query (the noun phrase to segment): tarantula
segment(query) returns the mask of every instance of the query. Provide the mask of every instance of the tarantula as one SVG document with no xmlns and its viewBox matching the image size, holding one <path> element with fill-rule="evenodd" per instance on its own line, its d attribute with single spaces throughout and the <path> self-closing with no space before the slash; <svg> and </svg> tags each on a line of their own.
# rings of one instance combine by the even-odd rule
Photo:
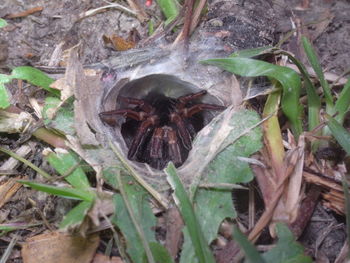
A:
<svg viewBox="0 0 350 263">
<path fill-rule="evenodd" d="M 99 113 L 101 120 L 109 124 L 115 124 L 118 116 L 122 116 L 127 119 L 121 128 L 122 134 L 129 148 L 128 155 L 128 159 L 147 163 L 154 168 L 159 169 L 163 169 L 170 160 L 178 167 L 185 161 L 192 146 L 192 140 L 197 132 L 203 127 L 203 117 L 198 113 L 204 110 L 213 110 L 220 111 L 226 108 L 220 105 L 201 103 L 196 103 L 194 101 L 208 93 L 204 90 L 196 93 L 192 93 L 176 98 L 168 97 L 162 94 L 151 92 L 143 99 L 139 99 L 119 96 L 119 100 L 128 105 L 134 105 L 134 108 L 123 108 Z"/>
</svg>

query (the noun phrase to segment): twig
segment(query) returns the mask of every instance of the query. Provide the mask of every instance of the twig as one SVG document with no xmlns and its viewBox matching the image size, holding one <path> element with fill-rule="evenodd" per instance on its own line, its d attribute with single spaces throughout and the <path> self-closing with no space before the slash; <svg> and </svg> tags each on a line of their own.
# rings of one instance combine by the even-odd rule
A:
<svg viewBox="0 0 350 263">
<path fill-rule="evenodd" d="M 10 14 L 4 17 L 7 19 L 12 19 L 16 18 L 25 17 L 32 14 L 37 12 L 41 12 L 43 9 L 43 7 L 42 6 L 36 7 L 28 9 L 22 12 L 11 14 Z"/>
</svg>

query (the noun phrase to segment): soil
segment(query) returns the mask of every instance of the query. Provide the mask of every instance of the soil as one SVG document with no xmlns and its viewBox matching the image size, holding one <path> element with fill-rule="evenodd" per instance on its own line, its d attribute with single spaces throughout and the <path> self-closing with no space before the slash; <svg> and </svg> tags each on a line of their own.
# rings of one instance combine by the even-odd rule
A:
<svg viewBox="0 0 350 263">
<path fill-rule="evenodd" d="M 66 65 L 55 56 L 55 51 L 67 49 L 79 43 L 82 45 L 80 58 L 84 65 L 94 64 L 117 55 L 123 51 L 116 51 L 106 46 L 102 36 L 115 34 L 126 39 L 135 27 L 143 40 L 147 35 L 148 23 L 140 23 L 136 17 L 116 9 L 109 9 L 88 17 L 80 18 L 85 11 L 106 5 L 106 1 L 70 0 L 55 1 L 51 0 L 2 0 L 0 7 L 0 16 L 8 21 L 7 27 L 0 29 L 0 73 L 8 73 L 11 68 L 24 65 L 61 67 Z M 312 41 L 324 68 L 339 75 L 350 68 L 350 1 L 342 0 L 310 0 L 309 5 L 303 6 L 309 1 L 282 1 L 232 1 L 236 9 L 228 8 L 230 1 L 209 1 L 208 14 L 204 17 L 191 40 L 215 36 L 222 44 L 228 53 L 242 49 L 275 44 L 293 28 L 291 21 L 298 21 L 303 25 L 302 30 Z M 301 237 L 300 240 L 313 257 L 328 259 L 331 263 L 336 259 L 346 239 L 344 217 L 338 215 L 319 204 L 311 221 Z M 17 218 L 25 219 L 31 214 L 27 197 L 32 196 L 39 201 L 45 214 L 58 220 L 68 208 L 58 203 L 57 198 L 39 197 L 36 192 L 25 189 L 19 192 L 14 200 L 0 209 L 0 223 Z M 47 170 L 47 165 L 39 158 L 43 147 L 42 142 L 35 141 L 34 153 L 28 159 Z M 42 11 L 20 18 L 6 19 L 8 15 L 18 13 L 34 7 L 43 7 Z M 283 46 L 299 55 L 301 60 L 306 60 L 292 36 Z M 0 142 L 14 148 L 18 146 L 18 136 L 4 136 Z M 0 237 L 0 256 L 6 248 L 11 236 Z M 19 173 L 34 177 L 34 173 L 24 166 L 17 168 Z M 154 2 L 152 7 L 146 11 L 162 18 Z M 25 103 L 19 103 L 14 95 L 13 102 L 23 109 Z M 10 262 L 21 262 L 19 257 L 13 256 Z M 65 207 L 64 211 L 55 212 L 54 206 L 59 208 Z M 28 233 L 23 230 L 21 242 Z M 5 156 L 0 155 L 0 164 L 5 160 Z M 13 86 L 13 95 L 18 94 Z M 63 49 L 57 49 L 60 44 Z M 49 205 L 43 205 L 50 200 Z M 20 199 L 25 196 L 25 201 Z"/>
</svg>

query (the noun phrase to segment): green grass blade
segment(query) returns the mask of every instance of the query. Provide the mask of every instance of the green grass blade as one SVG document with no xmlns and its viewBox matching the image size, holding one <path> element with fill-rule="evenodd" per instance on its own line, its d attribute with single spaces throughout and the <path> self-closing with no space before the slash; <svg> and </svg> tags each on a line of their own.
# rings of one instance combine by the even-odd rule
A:
<svg viewBox="0 0 350 263">
<path fill-rule="evenodd" d="M 321 100 L 314 85 L 313 84 L 307 71 L 304 65 L 297 59 L 294 56 L 287 52 L 283 51 L 281 51 L 277 52 L 287 56 L 298 68 L 303 78 L 305 88 L 306 88 L 308 103 L 308 126 L 310 132 L 312 130 L 320 124 L 320 119 L 319 115 L 321 106 Z"/>
<path fill-rule="evenodd" d="M 213 256 L 205 239 L 202 231 L 191 204 L 190 200 L 184 187 L 177 174 L 175 166 L 171 163 L 164 169 L 167 175 L 167 180 L 171 186 L 174 191 L 173 196 L 174 200 L 178 207 L 182 217 L 187 227 L 194 249 L 197 258 L 200 263 L 214 263 L 215 261 Z"/>
<path fill-rule="evenodd" d="M 65 187 L 58 187 L 50 185 L 43 184 L 25 180 L 18 180 L 18 182 L 31 187 L 32 188 L 36 190 L 44 192 L 58 196 L 64 197 L 69 199 L 82 200 L 86 201 L 91 202 L 95 199 L 95 194 L 91 191 L 89 191 L 77 189 Z"/>
<path fill-rule="evenodd" d="M 0 28 L 7 26 L 7 21 L 1 18 L 0 19 Z"/>
<path fill-rule="evenodd" d="M 3 152 L 16 159 L 20 161 L 31 168 L 42 176 L 46 178 L 51 178 L 51 175 L 47 173 L 27 160 L 13 152 L 4 148 L 0 147 L 0 152 Z"/>
<path fill-rule="evenodd" d="M 129 198 L 125 189 L 124 183 L 122 181 L 120 173 L 117 173 L 117 180 L 121 196 L 123 200 L 131 220 L 135 228 L 139 238 L 141 241 L 147 258 L 147 262 L 151 263 L 155 263 L 155 261 L 150 247 L 148 242 L 144 231 L 139 221 L 140 219 L 141 218 L 136 218 L 136 216 L 133 210 L 128 198 Z"/>
<path fill-rule="evenodd" d="M 346 114 L 349 109 L 350 103 L 350 79 L 348 79 L 348 80 L 344 86 L 343 89 L 340 94 L 338 99 L 335 104 L 335 111 L 339 113 L 338 114 L 335 118 L 340 124 L 343 124 L 345 114 Z"/>
<path fill-rule="evenodd" d="M 238 57 L 251 58 L 265 53 L 269 53 L 273 48 L 272 46 L 263 46 L 265 47 L 260 47 L 256 48 L 246 49 L 240 50 L 230 55 L 229 57 Z"/>
<path fill-rule="evenodd" d="M 28 66 L 21 66 L 13 69 L 11 76 L 13 78 L 25 80 L 34 85 L 41 87 L 56 96 L 60 96 L 60 91 L 52 88 L 50 88 L 50 86 L 54 81 L 55 80 L 51 78 L 41 71 L 35 68 Z"/>
<path fill-rule="evenodd" d="M 280 82 L 283 88 L 282 103 L 282 110 L 289 120 L 291 124 L 294 134 L 297 138 L 301 134 L 302 130 L 301 115 L 301 108 L 299 101 L 301 82 L 299 75 L 293 70 L 289 68 L 275 65 L 262 61 L 246 58 L 237 57 L 233 58 L 212 59 L 201 61 L 201 63 L 213 65 L 217 66 L 235 74 L 248 77 L 266 76 L 275 79 Z"/>
<path fill-rule="evenodd" d="M 245 253 L 246 258 L 248 262 L 255 263 L 266 263 L 262 256 L 260 254 L 256 249 L 253 244 L 250 243 L 245 235 L 235 226 L 234 228 L 233 235 L 234 239 L 239 245 L 243 250 Z"/>
<path fill-rule="evenodd" d="M 335 119 L 328 115 L 326 115 L 326 117 L 328 120 L 327 124 L 334 137 L 337 141 L 343 148 L 347 153 L 347 155 L 350 155 L 350 133 Z"/>
<path fill-rule="evenodd" d="M 302 39 L 302 43 L 306 54 L 311 65 L 319 79 L 324 92 L 325 97 L 327 106 L 332 108 L 334 106 L 331 91 L 328 82 L 326 81 L 320 64 L 315 51 L 307 38 L 303 36 Z"/>
</svg>

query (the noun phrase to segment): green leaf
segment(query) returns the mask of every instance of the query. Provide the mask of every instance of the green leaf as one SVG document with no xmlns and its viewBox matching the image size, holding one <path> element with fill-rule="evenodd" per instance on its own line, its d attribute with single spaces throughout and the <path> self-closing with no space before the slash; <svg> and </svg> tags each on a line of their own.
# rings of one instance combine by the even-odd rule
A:
<svg viewBox="0 0 350 263">
<path fill-rule="evenodd" d="M 306 37 L 302 36 L 302 42 L 305 52 L 312 67 L 316 73 L 320 81 L 320 83 L 323 89 L 326 101 L 327 107 L 333 107 L 333 101 L 331 91 L 328 83 L 325 79 L 322 69 L 317 57 L 316 53 L 311 44 Z"/>
<path fill-rule="evenodd" d="M 253 175 L 248 163 L 240 159 L 240 157 L 248 157 L 262 147 L 262 132 L 260 128 L 256 127 L 246 134 L 245 132 L 259 123 L 260 117 L 255 111 L 243 110 L 235 113 L 228 122 L 231 131 L 224 142 L 227 147 L 216 156 L 203 173 L 202 182 L 206 183 L 227 184 L 246 183 L 253 179 Z M 217 236 L 218 228 L 223 220 L 227 218 L 236 218 L 236 212 L 232 200 L 232 190 L 210 189 L 199 188 L 197 191 L 193 202 L 196 204 L 195 211 L 202 230 L 205 229 L 204 235 L 209 245 Z M 216 130 L 221 126 L 224 119 L 222 118 L 209 124 L 210 132 L 203 137 L 199 136 L 195 142 L 196 145 L 213 144 L 207 139 L 213 137 L 220 131 Z M 191 254 L 193 257 L 193 248 L 190 242 L 186 242 L 187 239 L 186 232 L 184 232 L 185 240 L 181 257 L 187 260 L 180 262 L 191 262 Z M 202 157 L 199 153 L 197 158 L 201 158 L 208 153 L 204 151 Z"/>
<path fill-rule="evenodd" d="M 238 243 L 241 249 L 245 252 L 245 256 L 247 260 L 247 262 L 256 263 L 264 263 L 266 262 L 259 253 L 256 249 L 253 244 L 250 243 L 245 235 L 235 226 L 234 228 L 233 235 L 234 240 Z M 266 261 L 268 262 L 270 263 L 270 261 Z"/>
<path fill-rule="evenodd" d="M 341 92 L 338 99 L 335 104 L 335 112 L 338 112 L 338 115 L 334 118 L 341 124 L 343 124 L 345 114 L 348 112 L 350 104 L 350 79 L 348 79 Z"/>
<path fill-rule="evenodd" d="M 61 102 L 61 100 L 57 98 L 53 97 L 47 97 L 45 100 L 45 105 L 43 109 L 43 114 L 44 124 L 49 127 L 59 131 L 65 135 L 75 135 L 76 131 L 75 132 L 74 119 L 74 108 L 73 104 L 74 100 L 73 98 L 68 99 L 64 104 L 64 105 L 57 109 Z M 50 110 L 56 111 L 53 119 L 48 118 L 49 114 Z"/>
<path fill-rule="evenodd" d="M 174 263 L 174 261 L 169 254 L 169 252 L 160 244 L 156 242 L 151 242 L 149 245 L 151 249 L 152 253 L 154 257 L 155 262 L 168 263 Z M 146 255 L 144 255 L 144 259 L 143 261 L 144 263 L 148 263 Z"/>
<path fill-rule="evenodd" d="M 284 55 L 287 55 L 290 60 L 297 66 L 302 76 L 304 81 L 304 85 L 306 89 L 308 102 L 308 121 L 309 131 L 310 131 L 319 125 L 320 123 L 319 115 L 321 106 L 321 100 L 314 85 L 313 84 L 307 71 L 304 65 L 297 59 L 292 55 L 289 53 L 285 51 L 280 51 L 278 52 Z"/>
<path fill-rule="evenodd" d="M 0 19 L 0 28 L 7 26 L 7 21 L 1 18 Z"/>
<path fill-rule="evenodd" d="M 350 155 L 350 133 L 335 119 L 328 115 L 326 115 L 326 117 L 328 120 L 327 125 L 332 133 L 334 137 L 337 141 L 343 148 L 347 153 L 347 155 Z"/>
<path fill-rule="evenodd" d="M 56 96 L 60 96 L 60 91 L 53 89 L 49 87 L 54 81 L 55 80 L 51 78 L 41 71 L 35 68 L 28 66 L 21 66 L 13 69 L 11 76 L 13 78 L 25 80 L 34 85 L 41 87 Z"/>
<path fill-rule="evenodd" d="M 7 75 L 1 74 L 0 75 L 0 108 L 6 109 L 9 105 L 10 107 L 10 100 L 9 95 L 5 86 L 5 83 L 7 83 L 11 81 L 11 77 Z"/>
<path fill-rule="evenodd" d="M 262 54 L 268 53 L 274 48 L 271 46 L 265 46 L 263 47 L 254 48 L 248 49 L 240 50 L 230 55 L 229 57 L 238 57 L 249 58 L 258 56 Z"/>
<path fill-rule="evenodd" d="M 71 184 L 75 188 L 84 190 L 86 189 L 90 189 L 90 184 L 86 175 L 81 167 L 81 163 L 77 155 L 72 152 L 64 153 L 58 153 L 50 152 L 46 157 L 47 160 L 52 167 L 56 169 L 59 174 L 65 177 L 64 179 Z"/>
<path fill-rule="evenodd" d="M 129 213 L 121 194 L 115 194 L 113 197 L 113 202 L 115 209 L 115 213 L 111 219 L 112 223 L 118 227 L 122 233 L 125 240 L 123 242 L 126 246 L 126 250 L 130 257 L 134 263 L 142 263 L 145 252 L 141 239 L 132 221 Z M 156 242 L 154 230 L 156 223 L 156 219 L 150 207 L 148 200 L 149 196 L 146 191 L 135 182 L 130 176 L 122 180 L 129 183 L 124 183 L 124 188 L 129 202 L 138 222 L 142 227 L 143 231 L 148 242 Z"/>
<path fill-rule="evenodd" d="M 161 10 L 167 19 L 165 23 L 166 25 L 173 21 L 178 15 L 179 13 L 179 6 L 176 0 L 157 0 L 157 2 Z"/>
<path fill-rule="evenodd" d="M 217 66 L 232 73 L 247 77 L 267 76 L 267 77 L 275 79 L 280 82 L 283 88 L 282 103 L 282 110 L 289 120 L 291 124 L 295 138 L 297 137 L 302 133 L 301 112 L 301 106 L 299 101 L 301 82 L 300 78 L 296 72 L 289 68 L 275 65 L 262 61 L 246 58 L 236 57 L 234 58 L 212 59 L 201 61 L 201 63 L 213 65 Z"/>
<path fill-rule="evenodd" d="M 215 262 L 214 258 L 209 248 L 208 243 L 205 238 L 197 218 L 194 212 L 192 205 L 184 187 L 177 174 L 175 166 L 171 163 L 164 169 L 167 175 L 167 180 L 170 185 L 174 191 L 173 196 L 175 202 L 178 207 L 186 226 L 191 239 L 194 250 L 199 262 Z"/>
<path fill-rule="evenodd" d="M 299 243 L 295 241 L 295 239 L 293 235 L 290 231 L 287 226 L 281 223 L 276 223 L 276 230 L 278 238 L 279 239 L 276 246 L 269 251 L 263 254 L 263 258 L 264 258 L 266 262 L 273 263 L 307 263 L 312 262 L 311 258 L 305 255 L 304 254 L 304 249 Z"/>
<path fill-rule="evenodd" d="M 84 190 L 71 188 L 63 187 L 58 187 L 50 185 L 43 184 L 30 181 L 23 180 L 19 180 L 18 182 L 26 185 L 36 190 L 59 196 L 70 199 L 81 200 L 83 200 L 91 202 L 95 199 L 95 194 L 91 191 Z"/>
<path fill-rule="evenodd" d="M 87 201 L 83 201 L 76 206 L 67 213 L 64 217 L 60 224 L 59 228 L 62 230 L 66 229 L 70 227 L 74 227 L 80 225 L 83 221 L 87 213 L 92 206 L 94 202 Z"/>
</svg>

